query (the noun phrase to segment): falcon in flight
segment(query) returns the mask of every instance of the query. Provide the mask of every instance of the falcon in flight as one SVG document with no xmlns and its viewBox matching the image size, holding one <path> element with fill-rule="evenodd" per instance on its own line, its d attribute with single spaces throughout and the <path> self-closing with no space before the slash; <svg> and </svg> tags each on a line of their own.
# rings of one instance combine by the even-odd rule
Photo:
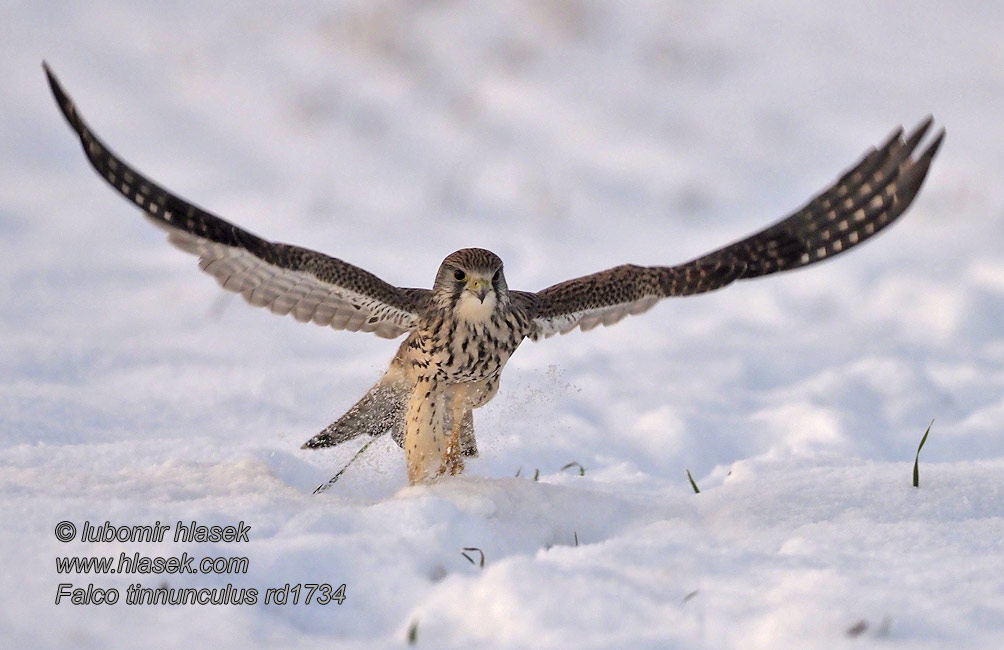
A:
<svg viewBox="0 0 1004 650">
<path fill-rule="evenodd" d="M 389 431 L 405 451 L 408 477 L 412 484 L 463 471 L 463 457 L 476 455 L 472 411 L 495 397 L 503 367 L 525 338 L 536 340 L 576 329 L 586 330 L 644 312 L 661 299 L 713 291 L 737 281 L 802 267 L 833 257 L 865 241 L 901 216 L 916 196 L 945 134 L 942 129 L 917 155 L 913 155 L 933 124 L 930 116 L 905 137 L 901 128 L 800 209 L 758 233 L 675 267 L 623 265 L 529 293 L 508 289 L 501 259 L 487 249 L 467 248 L 448 254 L 438 269 L 431 289 L 397 288 L 357 266 L 306 248 L 265 240 L 179 197 L 145 177 L 111 151 L 89 128 L 48 67 L 44 67 L 58 107 L 81 141 L 86 156 L 99 175 L 164 231 L 172 244 L 199 258 L 199 266 L 228 290 L 238 292 L 252 305 L 335 329 L 371 332 L 388 339 L 406 335 L 385 374 L 347 413 L 305 443 L 304 448 L 330 447 L 364 434 L 375 436 Z"/>
</svg>

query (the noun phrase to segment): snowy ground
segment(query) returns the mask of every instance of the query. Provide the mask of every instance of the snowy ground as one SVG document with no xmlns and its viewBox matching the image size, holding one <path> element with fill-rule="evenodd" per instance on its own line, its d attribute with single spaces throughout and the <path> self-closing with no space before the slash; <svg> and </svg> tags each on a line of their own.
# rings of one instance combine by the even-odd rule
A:
<svg viewBox="0 0 1004 650">
<path fill-rule="evenodd" d="M 0 261 L 0 547 L 3 553 L 0 642 L 5 648 L 205 647 L 404 647 L 449 648 L 782 648 L 787 647 L 998 648 L 1004 635 L 1004 54 L 1004 4 L 978 1 L 816 4 L 786 1 L 597 3 L 563 0 L 488 3 L 357 2 L 332 5 L 203 3 L 6 3 L 0 23 Z M 401 455 L 386 439 L 373 446 L 330 492 L 314 497 L 310 489 L 343 465 L 357 447 L 306 453 L 298 445 L 344 411 L 382 371 L 396 344 L 370 336 L 325 330 L 255 310 L 223 292 L 92 173 L 49 97 L 39 63 L 48 59 L 95 129 L 128 160 L 177 192 L 265 236 L 311 246 L 359 264 L 398 285 L 427 286 L 447 252 L 478 245 L 501 254 L 510 286 L 529 290 L 619 263 L 678 263 L 755 230 L 796 207 L 894 127 L 933 114 L 949 135 L 916 205 L 890 232 L 836 261 L 695 298 L 668 302 L 614 327 L 524 345 L 509 364 L 498 398 L 476 414 L 482 454 L 464 477 L 407 488 Z M 299 583 L 346 584 L 343 605 L 54 605 L 58 583 L 124 588 L 137 580 L 146 586 L 267 588 Z M 61 522 L 251 524 L 250 543 L 59 543 L 52 532 Z M 247 574 L 57 576 L 55 557 L 120 554 L 247 556 Z M 910 486 L 915 447 L 931 419 L 936 421 L 921 457 L 919 490 Z M 484 568 L 461 555 L 465 546 L 482 549 Z"/>
</svg>

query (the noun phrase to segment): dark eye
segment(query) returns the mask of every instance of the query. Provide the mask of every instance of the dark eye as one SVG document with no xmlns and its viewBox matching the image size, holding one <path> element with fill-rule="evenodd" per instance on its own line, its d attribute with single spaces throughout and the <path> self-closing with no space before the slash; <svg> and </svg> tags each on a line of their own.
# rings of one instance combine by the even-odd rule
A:
<svg viewBox="0 0 1004 650">
<path fill-rule="evenodd" d="M 462 270 L 458 269 L 454 271 L 454 276 L 457 281 L 465 281 L 467 276 L 466 277 L 466 273 Z"/>
<path fill-rule="evenodd" d="M 492 280 L 493 283 L 497 283 L 499 281 L 501 273 L 501 268 L 494 273 Z"/>
</svg>

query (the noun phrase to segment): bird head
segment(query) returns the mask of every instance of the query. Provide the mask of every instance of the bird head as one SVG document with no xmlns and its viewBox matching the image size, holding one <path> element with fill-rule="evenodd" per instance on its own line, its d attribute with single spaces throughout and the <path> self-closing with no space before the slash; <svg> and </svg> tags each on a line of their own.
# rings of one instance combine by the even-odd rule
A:
<svg viewBox="0 0 1004 650">
<path fill-rule="evenodd" d="M 498 305 L 508 300 L 507 291 L 501 259 L 493 253 L 484 249 L 470 248 L 460 250 L 451 254 L 443 261 L 434 284 L 434 293 L 442 304 L 452 306 L 460 318 L 470 321 L 482 321 L 489 318 Z"/>
</svg>

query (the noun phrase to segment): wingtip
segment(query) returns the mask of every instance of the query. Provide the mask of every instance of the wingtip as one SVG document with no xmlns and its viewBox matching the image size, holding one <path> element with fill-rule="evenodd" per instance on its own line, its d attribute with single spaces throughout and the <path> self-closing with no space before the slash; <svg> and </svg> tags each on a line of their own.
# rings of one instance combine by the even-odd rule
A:
<svg viewBox="0 0 1004 650">
<path fill-rule="evenodd" d="M 50 89 L 59 108 L 68 122 L 74 130 L 80 131 L 82 127 L 79 116 L 76 115 L 76 109 L 74 103 L 63 89 L 55 74 L 47 62 L 43 60 L 42 64 Z"/>
<path fill-rule="evenodd" d="M 882 152 L 884 155 L 896 145 L 902 141 L 904 129 L 901 125 L 893 129 L 893 130 L 882 144 L 878 147 L 877 151 Z"/>
<path fill-rule="evenodd" d="M 942 127 L 923 151 L 909 167 L 901 178 L 902 194 L 903 199 L 900 206 L 896 211 L 897 215 L 905 211 L 919 193 L 920 189 L 926 178 L 933 159 L 937 153 L 946 135 L 946 130 Z M 934 120 L 929 116 L 918 129 L 928 130 Z"/>
<path fill-rule="evenodd" d="M 53 94 L 58 98 L 65 97 L 65 95 L 54 73 L 48 63 L 44 59 L 42 62 L 42 66 L 47 78 L 48 83 Z"/>
<path fill-rule="evenodd" d="M 922 158 L 930 161 L 936 154 L 940 148 L 946 136 L 946 130 L 943 126 L 936 134 L 934 138 L 922 155 Z"/>
<path fill-rule="evenodd" d="M 919 123 L 909 135 L 906 140 L 905 145 L 908 150 L 912 151 L 925 136 L 930 129 L 933 123 L 933 116 L 929 115 Z"/>
</svg>

